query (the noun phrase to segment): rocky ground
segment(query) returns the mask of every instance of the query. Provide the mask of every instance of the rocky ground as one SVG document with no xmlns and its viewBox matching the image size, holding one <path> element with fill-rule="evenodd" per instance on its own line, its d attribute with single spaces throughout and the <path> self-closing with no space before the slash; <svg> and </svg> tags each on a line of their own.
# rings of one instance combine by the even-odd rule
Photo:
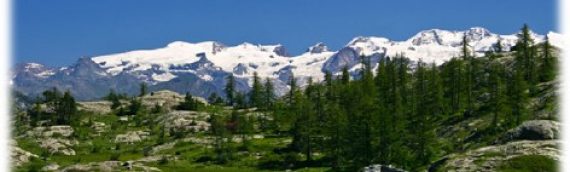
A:
<svg viewBox="0 0 570 172">
<path fill-rule="evenodd" d="M 226 166 L 217 166 L 206 161 L 213 157 L 203 156 L 212 153 L 212 145 L 216 140 L 206 133 L 211 132 L 210 115 L 209 111 L 183 111 L 170 108 L 159 114 L 152 114 L 141 120 L 133 116 L 116 116 L 111 113 L 110 102 L 104 101 L 80 102 L 80 108 L 85 114 L 79 124 L 67 125 L 27 127 L 26 129 L 16 134 L 12 142 L 12 163 L 15 168 L 24 171 L 34 168 L 43 171 L 191 171 L 198 169 L 205 171 L 259 171 L 258 169 L 242 168 L 272 158 L 274 148 L 284 148 L 291 142 L 291 138 L 275 138 L 259 133 L 244 136 L 237 134 L 224 139 L 239 147 L 245 138 L 254 145 L 251 149 L 238 151 L 235 156 L 239 163 Z M 560 160 L 560 123 L 552 119 L 552 111 L 542 111 L 536 120 L 526 121 L 520 125 L 490 138 L 481 138 L 480 133 L 488 126 L 489 116 L 483 116 L 441 125 L 436 134 L 450 145 L 444 145 L 456 148 L 456 152 L 437 159 L 428 167 L 428 171 L 498 171 L 505 163 L 524 156 L 538 156 L 556 161 Z M 168 107 L 172 107 L 184 100 L 182 95 L 168 91 L 159 91 L 142 97 L 144 104 L 151 108 L 156 104 Z M 367 172 L 386 171 L 400 172 L 404 170 L 388 165 L 375 164 L 362 169 Z M 258 112 L 253 109 L 238 110 L 238 112 L 257 119 L 272 120 L 266 114 Z M 547 94 L 534 100 L 540 104 L 553 98 L 554 94 Z M 329 169 L 310 168 L 305 171 L 325 171 Z M 225 108 L 218 111 L 230 115 L 231 109 Z M 173 137 L 177 132 L 184 132 L 181 137 Z M 549 87 L 547 83 L 541 87 Z M 160 138 L 162 133 L 166 139 Z M 121 103 L 127 104 L 128 100 Z"/>
<path fill-rule="evenodd" d="M 525 155 L 530 155 L 543 156 L 558 161 L 560 158 L 560 147 L 561 141 L 558 140 L 560 128 L 560 124 L 556 121 L 542 120 L 532 120 L 525 122 L 519 126 L 508 131 L 495 141 L 496 144 L 472 150 L 469 150 L 463 153 L 451 154 L 435 162 L 430 168 L 431 171 L 477 171 L 488 172 L 497 171 L 499 166 L 513 158 Z"/>
</svg>

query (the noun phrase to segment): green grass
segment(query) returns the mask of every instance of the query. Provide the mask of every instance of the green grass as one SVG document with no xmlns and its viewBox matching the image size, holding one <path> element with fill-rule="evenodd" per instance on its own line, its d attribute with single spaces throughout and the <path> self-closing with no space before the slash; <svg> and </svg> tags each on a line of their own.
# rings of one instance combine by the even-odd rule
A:
<svg viewBox="0 0 570 172">
<path fill-rule="evenodd" d="M 558 162 L 545 156 L 539 155 L 522 155 L 524 156 L 519 156 L 511 159 L 505 162 L 500 166 L 499 165 L 498 171 L 505 172 L 553 172 L 557 171 L 558 166 Z"/>
<path fill-rule="evenodd" d="M 39 155 L 41 154 L 43 150 L 42 149 L 38 143 L 32 138 L 22 138 L 20 139 L 16 139 L 17 142 L 19 147 L 24 150 L 28 151 L 34 154 Z"/>
<path fill-rule="evenodd" d="M 230 167 L 215 165 L 207 165 L 188 163 L 181 162 L 177 162 L 175 163 L 171 162 L 165 165 L 162 165 L 156 166 L 163 171 L 181 172 L 185 171 L 200 172 L 272 172 L 267 170 L 262 170 L 249 167 Z"/>
</svg>

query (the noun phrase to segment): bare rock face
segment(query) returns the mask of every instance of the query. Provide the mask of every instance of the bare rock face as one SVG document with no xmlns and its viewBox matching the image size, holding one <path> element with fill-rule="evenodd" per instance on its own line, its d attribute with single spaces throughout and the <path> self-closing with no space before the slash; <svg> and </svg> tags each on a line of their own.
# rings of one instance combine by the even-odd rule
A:
<svg viewBox="0 0 570 172">
<path fill-rule="evenodd" d="M 157 120 L 164 125 L 167 130 L 173 129 L 177 131 L 186 131 L 195 132 L 204 131 L 208 131 L 210 127 L 210 123 L 205 120 L 210 116 L 208 114 L 191 111 L 173 111 L 164 115 Z"/>
<path fill-rule="evenodd" d="M 31 153 L 22 149 L 18 147 L 14 144 L 12 144 L 11 149 L 11 160 L 13 165 L 17 167 L 30 161 L 32 157 L 33 158 L 37 158 L 40 156 Z M 13 142 L 15 142 L 14 140 Z"/>
<path fill-rule="evenodd" d="M 55 137 L 59 136 L 64 137 L 68 137 L 72 135 L 74 131 L 72 127 L 71 126 L 67 126 L 63 125 L 61 126 L 57 126 L 41 127 L 37 127 L 32 130 L 33 131 L 28 131 L 28 133 L 27 134 L 32 137 Z"/>
<path fill-rule="evenodd" d="M 507 132 L 500 138 L 495 142 L 500 144 L 512 141 L 521 140 L 547 140 L 558 139 L 560 131 L 560 126 L 559 122 L 548 120 L 530 120 L 532 121 L 527 121 L 517 127 L 512 129 Z"/>
<path fill-rule="evenodd" d="M 75 155 L 76 153 L 71 147 L 79 143 L 75 140 L 71 138 L 74 131 L 72 127 L 68 126 L 50 126 L 48 127 L 37 127 L 27 133 L 28 136 L 36 139 L 40 146 L 42 148 L 46 149 L 49 153 L 54 154 Z"/>
<path fill-rule="evenodd" d="M 105 124 L 106 123 L 100 122 L 93 122 L 91 126 L 90 127 L 98 134 L 100 134 L 107 131 L 109 128 L 110 127 Z"/>
<path fill-rule="evenodd" d="M 143 131 L 130 131 L 124 134 L 120 134 L 115 137 L 115 142 L 118 143 L 126 143 L 131 144 L 136 142 L 140 142 L 144 139 L 148 137 L 150 134 L 149 132 Z"/>
<path fill-rule="evenodd" d="M 41 147 L 48 150 L 51 154 L 55 154 L 59 153 L 65 155 L 74 155 L 77 153 L 70 147 L 79 143 L 75 140 L 73 140 L 58 138 L 45 138 L 38 142 L 40 142 L 40 147 Z"/>
<path fill-rule="evenodd" d="M 93 162 L 85 164 L 77 164 L 69 166 L 61 170 L 62 171 L 100 171 L 104 172 L 117 171 L 132 171 L 157 172 L 161 171 L 161 170 L 155 167 L 149 167 L 144 165 L 140 163 L 134 163 L 129 161 L 125 162 L 117 161 L 105 161 L 101 162 Z"/>
<path fill-rule="evenodd" d="M 363 172 L 406 172 L 406 171 L 395 167 L 383 165 L 376 164 L 374 165 L 368 166 L 363 168 Z"/>
<path fill-rule="evenodd" d="M 78 109 L 102 114 L 106 114 L 111 112 L 111 107 L 112 103 L 108 101 L 94 101 L 92 102 L 79 102 L 78 105 L 79 103 Z"/>
<path fill-rule="evenodd" d="M 521 125 L 506 132 L 498 139 L 494 143 L 498 145 L 493 145 L 473 150 L 468 151 L 464 153 L 451 154 L 433 163 L 428 171 L 476 171 L 489 172 L 494 171 L 503 163 L 513 158 L 525 155 L 540 155 L 558 161 L 560 158 L 560 143 L 559 139 L 560 126 L 559 122 L 547 120 L 533 120 L 526 121 Z"/>
<path fill-rule="evenodd" d="M 50 163 L 52 164 L 47 165 L 43 167 L 42 167 L 41 171 L 57 171 L 60 167 L 59 165 L 55 163 Z"/>
<path fill-rule="evenodd" d="M 513 158 L 524 155 L 542 155 L 554 160 L 559 160 L 561 153 L 559 147 L 561 142 L 556 140 L 532 141 L 527 140 L 525 141 L 520 141 L 512 142 L 502 145 L 495 145 L 472 150 L 462 154 L 451 154 L 432 164 L 429 171 L 435 171 L 439 170 L 448 171 L 474 171 L 489 172 L 496 171 L 496 168 L 501 165 L 501 163 Z"/>
<path fill-rule="evenodd" d="M 184 96 L 172 91 L 167 90 L 164 90 L 160 91 L 156 91 L 142 97 L 143 101 L 142 101 L 144 105 L 148 107 L 152 107 L 156 104 L 160 105 L 164 107 L 172 107 L 177 105 L 181 102 L 184 101 Z"/>
</svg>

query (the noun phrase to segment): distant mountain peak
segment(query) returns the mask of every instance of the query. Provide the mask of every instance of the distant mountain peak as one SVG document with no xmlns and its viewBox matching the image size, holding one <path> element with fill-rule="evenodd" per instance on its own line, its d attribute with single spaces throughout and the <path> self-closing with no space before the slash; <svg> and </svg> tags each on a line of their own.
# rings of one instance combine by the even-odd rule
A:
<svg viewBox="0 0 570 172">
<path fill-rule="evenodd" d="M 36 93 L 44 88 L 56 86 L 71 89 L 83 99 L 90 99 L 112 88 L 135 94 L 139 82 L 146 82 L 151 83 L 151 89 L 170 89 L 181 93 L 190 92 L 198 96 L 207 96 L 214 91 L 221 95 L 226 76 L 233 73 L 237 78 L 238 86 L 244 91 L 250 88 L 246 81 L 256 72 L 260 78 L 267 78 L 273 81 L 279 93 L 286 92 L 288 79 L 293 75 L 299 78 L 300 85 L 310 77 L 317 81 L 322 80 L 326 71 L 336 74 L 344 67 L 348 67 L 353 72 L 360 68 L 360 55 L 371 57 L 373 63 L 383 58 L 403 54 L 412 61 L 434 62 L 440 64 L 460 54 L 463 36 L 468 36 L 469 46 L 475 56 L 482 56 L 486 52 L 492 49 L 500 38 L 505 51 L 509 51 L 510 47 L 514 46 L 518 40 L 517 33 L 506 35 L 495 34 L 482 27 L 473 27 L 462 31 L 454 31 L 439 29 L 430 29 L 421 31 L 403 41 L 395 41 L 387 38 L 375 36 L 357 36 L 338 50 L 331 50 L 321 41 L 308 48 L 306 52 L 295 56 L 289 56 L 284 46 L 280 44 L 264 45 L 245 42 L 234 46 L 227 46 L 221 43 L 213 41 L 196 42 L 174 41 L 163 47 L 152 49 L 144 49 L 80 59 L 71 66 L 60 68 L 50 68 L 36 63 L 20 64 L 13 69 L 12 78 L 14 87 L 25 93 Z M 548 32 L 550 43 L 558 48 L 564 46 L 564 37 L 560 34 Z M 544 41 L 544 36 L 531 32 L 536 44 Z M 85 89 L 98 90 L 90 94 L 80 92 Z"/>
<path fill-rule="evenodd" d="M 308 48 L 306 52 L 312 53 L 314 54 L 318 53 L 327 52 L 330 50 L 328 48 L 324 43 L 320 42 L 319 42 L 314 45 Z"/>
</svg>

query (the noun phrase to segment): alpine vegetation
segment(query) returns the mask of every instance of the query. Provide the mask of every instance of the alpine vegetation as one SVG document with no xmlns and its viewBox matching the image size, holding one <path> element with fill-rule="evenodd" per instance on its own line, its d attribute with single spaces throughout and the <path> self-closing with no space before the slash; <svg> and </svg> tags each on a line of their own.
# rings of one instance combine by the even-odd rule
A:
<svg viewBox="0 0 570 172">
<path fill-rule="evenodd" d="M 320 171 L 556 171 L 560 156 L 558 104 L 558 65 L 560 48 L 564 43 L 559 34 L 537 35 L 525 24 L 516 35 L 498 35 L 478 26 L 462 32 L 436 29 L 422 31 L 406 41 L 395 41 L 378 37 L 357 37 L 340 50 L 332 51 L 320 42 L 299 56 L 290 56 L 281 45 L 254 45 L 247 43 L 231 47 L 217 42 L 186 43 L 174 42 L 163 48 L 128 52 L 81 59 L 71 67 L 53 68 L 34 63 L 22 64 L 14 69 L 12 81 L 14 100 L 12 143 L 12 159 L 15 171 Z"/>
</svg>

